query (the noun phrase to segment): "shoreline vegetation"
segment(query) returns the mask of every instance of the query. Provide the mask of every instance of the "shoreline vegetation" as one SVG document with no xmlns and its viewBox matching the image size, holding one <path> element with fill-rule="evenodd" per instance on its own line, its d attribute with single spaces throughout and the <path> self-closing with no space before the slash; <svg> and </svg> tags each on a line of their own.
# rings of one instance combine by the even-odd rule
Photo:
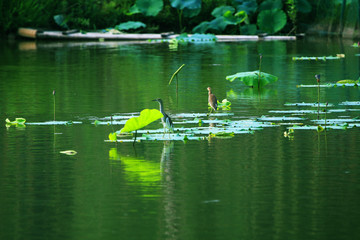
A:
<svg viewBox="0 0 360 240">
<path fill-rule="evenodd" d="M 16 0 L 10 1 L 0 0 L 0 37 L 16 34 L 19 28 L 30 28 L 46 30 L 67 31 L 74 29 L 83 32 L 116 31 L 120 33 L 157 33 L 172 32 L 176 34 L 185 33 L 191 34 L 196 33 L 204 34 L 209 33 L 217 35 L 259 35 L 263 34 L 287 36 L 301 33 L 337 36 L 351 38 L 360 38 L 359 28 L 360 24 L 360 3 L 356 0 L 318 0 L 314 1 L 306 0 L 201 0 L 108 0 L 104 1 L 90 0 Z"/>
</svg>

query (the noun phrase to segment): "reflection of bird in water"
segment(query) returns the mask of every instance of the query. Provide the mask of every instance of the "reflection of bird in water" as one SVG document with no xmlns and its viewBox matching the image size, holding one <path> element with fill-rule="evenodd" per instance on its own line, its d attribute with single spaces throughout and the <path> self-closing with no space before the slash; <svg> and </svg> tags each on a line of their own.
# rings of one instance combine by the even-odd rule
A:
<svg viewBox="0 0 360 240">
<path fill-rule="evenodd" d="M 216 97 L 212 92 L 210 87 L 207 88 L 208 92 L 208 101 L 211 108 L 210 112 L 211 114 L 212 110 L 216 111 L 217 109 L 217 99 Z"/>
<path fill-rule="evenodd" d="M 173 132 L 174 130 L 173 124 L 171 118 L 165 113 L 162 100 L 158 98 L 159 99 L 155 99 L 152 101 L 157 101 L 159 103 L 160 107 L 160 111 L 163 115 L 163 117 L 161 118 L 164 129 L 164 133 L 166 132 L 166 128 L 167 130 L 168 128 L 169 132 Z"/>
</svg>

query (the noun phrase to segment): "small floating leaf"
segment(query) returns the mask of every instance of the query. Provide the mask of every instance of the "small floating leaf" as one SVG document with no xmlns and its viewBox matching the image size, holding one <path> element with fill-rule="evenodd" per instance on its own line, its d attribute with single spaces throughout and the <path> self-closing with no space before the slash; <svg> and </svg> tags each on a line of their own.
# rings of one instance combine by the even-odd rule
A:
<svg viewBox="0 0 360 240">
<path fill-rule="evenodd" d="M 110 139 L 108 140 L 115 141 L 117 140 L 117 135 L 115 131 L 114 133 L 110 133 L 108 137 Z"/>
<path fill-rule="evenodd" d="M 65 151 L 60 151 L 60 153 L 68 155 L 75 155 L 78 153 L 74 150 L 67 150 Z"/>
</svg>

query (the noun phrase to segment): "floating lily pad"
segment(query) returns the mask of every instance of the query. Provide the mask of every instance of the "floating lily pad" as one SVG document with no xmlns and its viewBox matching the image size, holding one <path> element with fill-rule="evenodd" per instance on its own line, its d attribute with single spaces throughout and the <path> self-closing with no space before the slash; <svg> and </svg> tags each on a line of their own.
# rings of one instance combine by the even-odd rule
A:
<svg viewBox="0 0 360 240">
<path fill-rule="evenodd" d="M 334 83 L 336 84 L 330 83 L 326 83 L 328 84 L 314 85 L 298 85 L 295 87 L 302 88 L 316 88 L 321 87 L 319 88 L 332 87 L 356 87 L 359 85 L 356 83 Z"/>
<path fill-rule="evenodd" d="M 336 60 L 344 58 L 344 56 L 343 55 L 340 55 L 336 56 L 329 56 L 313 57 L 293 57 L 292 60 L 297 61 L 320 61 L 318 60 L 322 61 L 331 60 Z"/>
<path fill-rule="evenodd" d="M 60 153 L 68 155 L 75 155 L 78 153 L 74 150 L 67 150 L 65 151 L 60 151 Z"/>
<path fill-rule="evenodd" d="M 360 101 L 347 101 L 345 102 L 339 103 L 339 105 L 345 105 L 356 106 L 360 106 Z"/>
<path fill-rule="evenodd" d="M 67 125 L 78 124 L 82 124 L 82 122 L 78 121 L 47 121 L 45 122 L 29 122 L 25 124 L 28 125 Z"/>
<path fill-rule="evenodd" d="M 296 117 L 285 117 L 287 116 L 279 117 L 269 117 L 263 116 L 259 118 L 256 119 L 259 121 L 297 121 L 306 120 L 306 118 Z"/>
<path fill-rule="evenodd" d="M 307 103 L 303 102 L 301 103 L 286 103 L 283 105 L 288 106 L 292 106 L 307 107 L 318 107 L 318 103 Z M 330 103 L 320 103 L 320 107 L 333 107 L 334 105 Z"/>
</svg>

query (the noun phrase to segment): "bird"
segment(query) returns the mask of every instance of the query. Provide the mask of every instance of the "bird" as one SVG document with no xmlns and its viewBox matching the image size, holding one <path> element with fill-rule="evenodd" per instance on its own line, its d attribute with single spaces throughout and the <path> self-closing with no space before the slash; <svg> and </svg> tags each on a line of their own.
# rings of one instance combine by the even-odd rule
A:
<svg viewBox="0 0 360 240">
<path fill-rule="evenodd" d="M 170 117 L 165 113 L 162 100 L 159 98 L 155 99 L 152 101 L 157 101 L 159 103 L 160 107 L 160 111 L 163 115 L 163 117 L 161 119 L 164 129 L 164 135 L 165 133 L 167 128 L 169 130 L 169 134 L 174 131 L 174 128 L 173 123 Z"/>
<path fill-rule="evenodd" d="M 208 102 L 211 108 L 210 112 L 211 114 L 212 110 L 216 111 L 217 109 L 217 99 L 216 97 L 212 92 L 210 87 L 207 88 L 208 92 Z"/>
</svg>

